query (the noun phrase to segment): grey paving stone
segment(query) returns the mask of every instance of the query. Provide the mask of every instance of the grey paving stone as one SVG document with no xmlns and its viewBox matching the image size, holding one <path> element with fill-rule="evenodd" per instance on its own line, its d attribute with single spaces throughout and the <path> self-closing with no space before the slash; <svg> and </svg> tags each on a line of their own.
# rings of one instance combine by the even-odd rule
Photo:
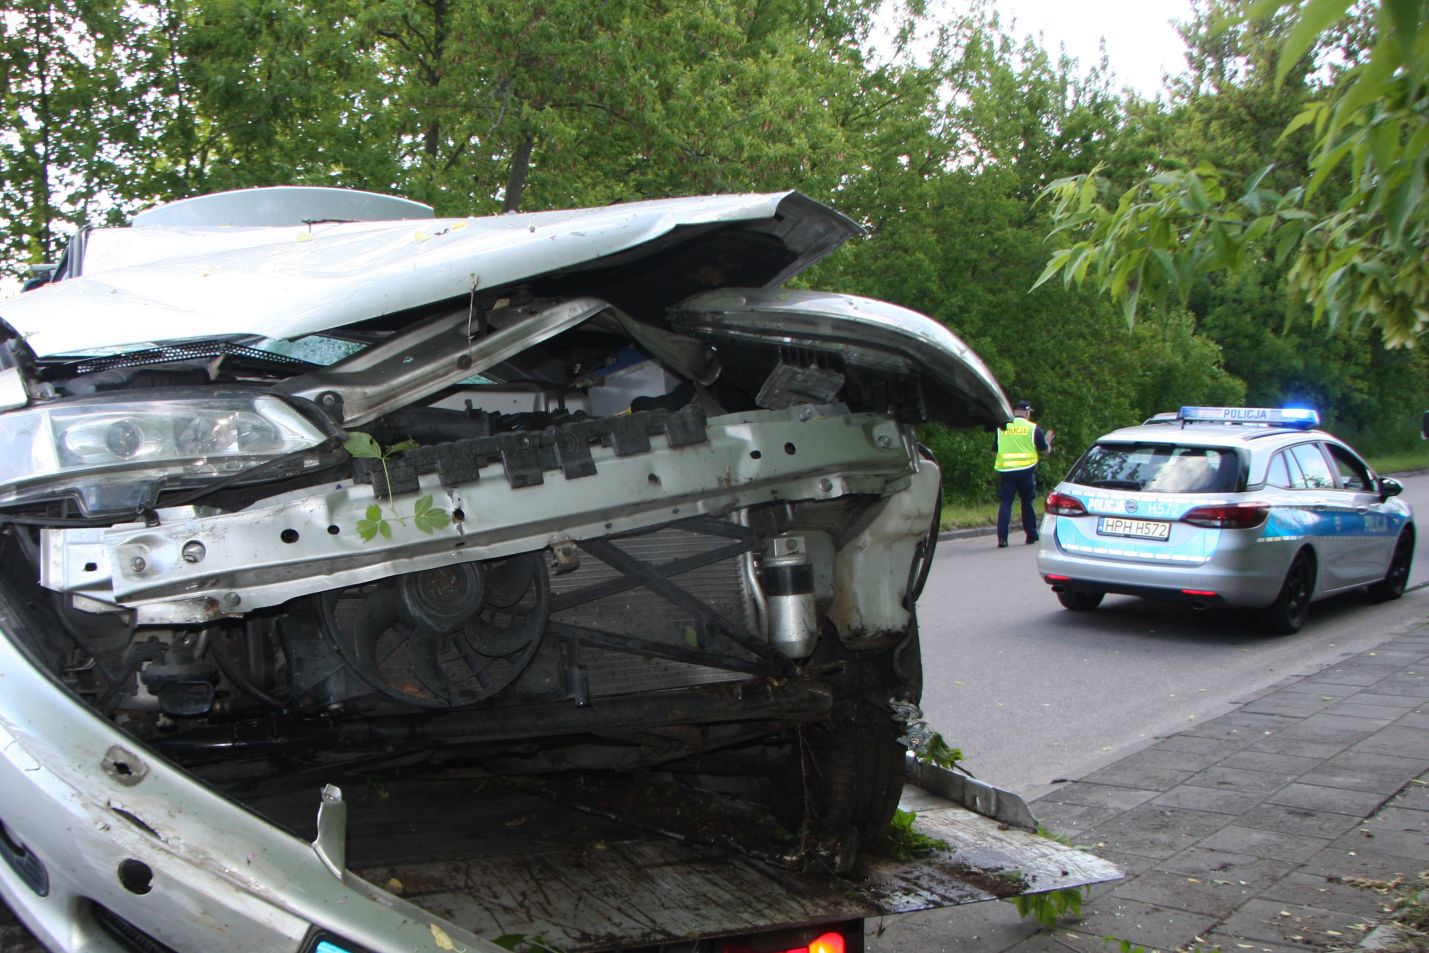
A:
<svg viewBox="0 0 1429 953">
<path fill-rule="evenodd" d="M 1092 909 L 1083 911 L 1086 915 L 1076 932 L 1102 937 L 1109 937 L 1160 950 L 1175 950 L 1188 946 L 1218 923 L 1216 918 L 1129 900 L 1099 898 Z"/>
<path fill-rule="evenodd" d="M 1401 727 L 1396 724 L 1381 729 L 1372 736 L 1354 745 L 1354 750 L 1383 754 L 1420 760 L 1422 762 L 1429 762 L 1429 733 L 1417 728 Z"/>
<path fill-rule="evenodd" d="M 1257 798 L 1242 791 L 1201 787 L 1187 782 L 1155 798 L 1152 803 L 1159 806 L 1186 808 L 1193 810 L 1211 812 L 1234 816 L 1242 814 L 1260 802 Z"/>
<path fill-rule="evenodd" d="M 1293 783 L 1269 796 L 1266 800 L 1270 803 L 1313 810 L 1350 815 L 1356 818 L 1365 818 L 1380 808 L 1386 800 L 1387 795 L 1374 792 L 1367 792 L 1302 783 Z"/>
<path fill-rule="evenodd" d="M 1242 706 L 1239 711 L 1252 713 L 1304 717 L 1321 711 L 1335 703 L 1335 699 L 1330 699 L 1306 693 L 1278 692 Z"/>
<path fill-rule="evenodd" d="M 1319 838 L 1336 838 L 1361 823 L 1361 818 L 1347 815 L 1267 803 L 1263 803 L 1241 816 L 1238 822 L 1242 826 L 1281 833 Z"/>
<path fill-rule="evenodd" d="M 1423 700 L 1405 695 L 1374 692 L 1364 692 L 1353 695 L 1355 703 L 1373 705 L 1381 707 L 1394 708 L 1407 712 L 1418 708 L 1423 704 Z"/>
<path fill-rule="evenodd" d="M 1221 768 L 1271 773 L 1285 777 L 1287 781 L 1304 773 L 1323 763 L 1325 759 L 1318 757 L 1282 754 L 1260 751 L 1241 751 L 1222 760 L 1216 767 Z"/>
<path fill-rule="evenodd" d="M 1158 789 L 1140 789 L 1082 781 L 1078 781 L 1060 788 L 1056 791 L 1037 800 L 1035 804 L 1040 805 L 1050 802 L 1068 804 L 1077 804 L 1098 807 L 1111 807 L 1120 810 L 1128 810 L 1156 796 Z"/>
<path fill-rule="evenodd" d="M 1222 763 L 1190 777 L 1186 783 L 1208 788 L 1236 791 L 1251 795 L 1264 796 L 1277 790 L 1296 779 L 1300 773 L 1272 770 L 1256 770 L 1245 768 L 1231 768 Z M 1319 760 L 1304 759 L 1311 764 L 1320 764 Z M 1277 757 L 1268 754 L 1267 758 Z"/>
<path fill-rule="evenodd" d="M 1401 666 L 1390 663 L 1381 663 L 1361 666 L 1338 666 L 1305 680 L 1307 685 L 1337 684 L 1364 687 L 1370 686 L 1399 671 Z"/>
<path fill-rule="evenodd" d="M 1161 907 L 1212 917 L 1219 921 L 1228 917 L 1240 906 L 1254 897 L 1258 891 L 1248 885 L 1242 886 L 1240 881 L 1223 878 L 1207 880 L 1194 876 L 1156 869 L 1152 869 L 1116 889 L 1113 894 L 1115 898 L 1150 904 Z"/>
<path fill-rule="evenodd" d="M 1136 754 L 1140 765 L 1163 767 L 1181 770 L 1200 770 L 1218 762 L 1224 756 L 1221 752 L 1207 753 L 1164 749 L 1158 745 L 1144 749 Z"/>
<path fill-rule="evenodd" d="M 1421 837 L 1429 837 L 1429 811 L 1421 810 L 1390 804 L 1366 819 L 1364 824 L 1372 828 L 1383 826 L 1401 833 Z"/>
<path fill-rule="evenodd" d="M 1209 951 L 1222 951 L 1222 953 L 1304 953 L 1304 946 L 1297 944 L 1276 943 L 1260 939 L 1249 940 L 1241 937 L 1236 937 L 1217 929 L 1207 934 L 1202 949 Z"/>
<path fill-rule="evenodd" d="M 1227 815 L 1143 804 L 1094 829 L 1090 834 L 1113 849 L 1155 858 L 1169 857 L 1208 836 L 1227 824 L 1230 819 Z"/>
<path fill-rule="evenodd" d="M 1422 672 L 1403 672 L 1386 678 L 1375 684 L 1374 688 L 1375 694 L 1403 695 L 1424 700 L 1429 700 L 1429 674 Z"/>
<path fill-rule="evenodd" d="M 1360 920 L 1352 914 L 1300 904 L 1284 904 L 1266 900 L 1250 900 L 1219 926 L 1219 930 L 1233 937 L 1280 943 L 1303 949 L 1322 950 L 1336 943 L 1354 943 L 1360 935 L 1355 926 Z"/>
<path fill-rule="evenodd" d="M 1308 680 L 1302 680 L 1284 691 L 1291 693 L 1298 693 L 1309 694 L 1329 700 L 1339 699 L 1354 695 L 1363 690 L 1364 686 L 1351 685 L 1332 682 L 1315 683 Z"/>
<path fill-rule="evenodd" d="M 1189 735 L 1173 735 L 1159 741 L 1148 750 L 1160 750 L 1185 752 L 1219 760 L 1229 756 L 1243 749 L 1248 740 L 1240 738 L 1223 739 L 1198 737 Z"/>
<path fill-rule="evenodd" d="M 1331 848 L 1357 852 L 1366 850 L 1405 858 L 1411 862 L 1429 866 L 1429 839 L 1421 832 L 1406 831 L 1401 825 L 1397 825 L 1393 819 L 1381 822 L 1378 817 L 1364 822 L 1332 841 Z"/>
<path fill-rule="evenodd" d="M 1045 933 L 1037 924 L 1021 917 L 1008 903 L 986 902 L 870 920 L 865 923 L 865 942 L 868 953 L 905 953 L 935 951 L 959 951 L 993 953 L 1013 948 L 1020 942 Z"/>
<path fill-rule="evenodd" d="M 1404 713 L 1398 709 L 1359 703 L 1354 695 L 1349 698 L 1324 710 L 1326 714 L 1348 716 L 1368 719 L 1386 725 L 1400 718 L 1405 717 Z"/>
<path fill-rule="evenodd" d="M 1394 722 L 1395 726 L 1424 730 L 1429 729 L 1429 712 L 1424 712 L 1416 710 L 1403 715 Z"/>
<path fill-rule="evenodd" d="M 1129 759 L 1112 764 L 1084 778 L 1085 782 L 1144 790 L 1163 791 L 1175 786 L 1190 777 L 1195 772 L 1147 764 L 1143 765 Z"/>
<path fill-rule="evenodd" d="M 1238 822 L 1202 839 L 1197 846 L 1201 848 L 1244 853 L 1274 859 L 1301 862 L 1317 854 L 1331 844 L 1332 838 L 1300 835 L 1244 826 Z"/>
<path fill-rule="evenodd" d="M 1341 879 L 1332 880 L 1325 877 L 1295 871 L 1267 887 L 1261 893 L 1264 899 L 1279 903 L 1298 903 L 1353 915 L 1360 921 L 1376 921 L 1384 917 L 1390 898 L 1367 888 L 1353 886 Z"/>
<path fill-rule="evenodd" d="M 1158 859 L 1143 855 L 1125 852 L 1110 846 L 1104 841 L 1094 839 L 1086 845 L 1096 856 L 1111 863 L 1120 870 L 1125 878 L 1135 877 L 1154 867 Z"/>
<path fill-rule="evenodd" d="M 1305 757 L 1324 759 L 1331 757 L 1346 749 L 1347 745 L 1342 743 L 1332 743 L 1271 736 L 1254 743 L 1248 750 L 1258 752 L 1293 755 Z"/>
<path fill-rule="evenodd" d="M 1401 877 L 1407 883 L 1417 876 L 1420 866 L 1414 859 L 1380 852 L 1372 847 L 1373 842 L 1362 839 L 1357 845 L 1360 849 L 1350 850 L 1343 847 L 1329 846 L 1310 857 L 1297 869 L 1299 873 L 1330 878 L 1355 878 L 1389 882 Z"/>
<path fill-rule="evenodd" d="M 1389 805 L 1420 810 L 1429 810 L 1429 784 L 1419 779 L 1414 779 L 1403 787 Z"/>
<path fill-rule="evenodd" d="M 1181 733 L 1196 737 L 1223 739 L 1255 739 L 1270 735 L 1296 724 L 1300 719 L 1285 716 L 1244 713 L 1236 711 L 1210 720 L 1187 729 Z"/>
<path fill-rule="evenodd" d="M 1117 808 L 1070 804 L 1045 804 L 1040 801 L 1031 805 L 1034 815 L 1042 825 L 1055 833 L 1069 837 L 1076 843 L 1081 844 L 1086 833 L 1118 816 L 1122 811 Z"/>
<path fill-rule="evenodd" d="M 1306 717 L 1297 724 L 1280 731 L 1275 737 L 1337 744 L 1352 745 L 1384 729 L 1384 723 L 1372 720 L 1321 713 Z"/>
<path fill-rule="evenodd" d="M 1421 771 L 1423 762 L 1391 755 L 1378 754 L 1357 750 L 1349 750 L 1328 759 L 1315 769 L 1304 772 L 1299 779 L 1306 783 L 1387 794 L 1399 791 Z"/>
</svg>

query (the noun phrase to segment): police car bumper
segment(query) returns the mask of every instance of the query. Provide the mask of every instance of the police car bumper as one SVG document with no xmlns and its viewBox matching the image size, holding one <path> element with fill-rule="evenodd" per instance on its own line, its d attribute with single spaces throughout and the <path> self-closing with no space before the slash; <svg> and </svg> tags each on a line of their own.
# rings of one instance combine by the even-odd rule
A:
<svg viewBox="0 0 1429 953">
<path fill-rule="evenodd" d="M 1278 597 L 1293 550 L 1258 542 L 1259 531 L 1222 531 L 1214 553 L 1196 565 L 1162 564 L 1129 552 L 1114 556 L 1069 551 L 1058 539 L 1057 524 L 1059 517 L 1048 516 L 1044 521 L 1037 561 L 1039 572 L 1054 590 L 1115 593 L 1203 606 L 1266 607 Z"/>
</svg>

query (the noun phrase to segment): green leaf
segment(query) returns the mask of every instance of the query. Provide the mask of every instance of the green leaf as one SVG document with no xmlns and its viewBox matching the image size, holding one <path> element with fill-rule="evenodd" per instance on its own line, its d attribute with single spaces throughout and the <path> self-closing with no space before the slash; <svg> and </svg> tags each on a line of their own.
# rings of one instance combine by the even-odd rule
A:
<svg viewBox="0 0 1429 953">
<path fill-rule="evenodd" d="M 348 437 L 344 443 L 343 447 L 353 458 L 382 459 L 382 451 L 376 440 L 366 433 L 354 431 L 349 433 Z"/>
<path fill-rule="evenodd" d="M 375 504 L 369 504 L 364 513 L 365 519 L 374 523 L 381 521 L 382 518 L 380 506 Z"/>
<path fill-rule="evenodd" d="M 1281 48 L 1281 59 L 1277 67 L 1275 82 L 1278 88 L 1293 67 L 1311 48 L 1318 36 L 1343 17 L 1353 0 L 1310 0 L 1302 6 L 1289 35 Z"/>
<path fill-rule="evenodd" d="M 423 533 L 430 534 L 449 525 L 451 521 L 448 511 L 435 506 L 431 494 L 419 497 L 414 506 L 414 519 L 416 528 Z"/>
<path fill-rule="evenodd" d="M 1398 46 L 1401 59 L 1408 60 L 1413 54 L 1419 34 L 1422 0 L 1381 0 L 1381 36 L 1387 36 Z M 1383 22 L 1383 14 L 1388 14 L 1389 24 Z"/>
<path fill-rule="evenodd" d="M 392 531 L 390 523 L 385 519 L 383 519 L 378 522 L 377 527 L 379 533 L 386 539 L 391 540 L 392 538 Z"/>
<path fill-rule="evenodd" d="M 410 438 L 387 447 L 383 456 L 389 458 L 396 455 L 419 447 L 419 443 L 415 440 Z"/>
<path fill-rule="evenodd" d="M 377 534 L 380 521 L 364 519 L 359 521 L 356 525 L 356 530 L 360 538 L 365 542 L 370 542 Z"/>
</svg>

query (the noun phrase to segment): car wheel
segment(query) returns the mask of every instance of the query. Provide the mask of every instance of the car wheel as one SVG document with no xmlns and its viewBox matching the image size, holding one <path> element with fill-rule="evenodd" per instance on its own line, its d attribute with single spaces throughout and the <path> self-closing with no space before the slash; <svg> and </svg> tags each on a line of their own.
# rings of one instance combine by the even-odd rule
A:
<svg viewBox="0 0 1429 953">
<path fill-rule="evenodd" d="M 859 848 L 876 847 L 880 837 L 895 812 L 903 785 L 904 746 L 899 740 L 900 730 L 889 711 L 862 700 L 841 702 L 828 723 L 804 730 L 803 763 L 806 805 L 818 830 L 834 834 L 856 831 Z"/>
<path fill-rule="evenodd" d="M 1275 602 L 1264 611 L 1263 616 L 1266 627 L 1271 632 L 1281 634 L 1292 634 L 1299 631 L 1308 616 L 1314 589 L 1316 569 L 1313 557 L 1307 550 L 1301 550 L 1292 562 Z"/>
<path fill-rule="evenodd" d="M 1414 531 L 1412 526 L 1404 529 L 1399 536 L 1390 560 L 1386 576 L 1381 581 L 1370 586 L 1369 592 L 1374 601 L 1387 601 L 1399 598 L 1405 590 L 1410 573 L 1413 558 L 1414 544 Z"/>
<path fill-rule="evenodd" d="M 1058 599 L 1062 606 L 1072 611 L 1090 611 L 1096 609 L 1101 603 L 1106 593 L 1100 592 L 1076 591 L 1062 591 L 1056 593 Z"/>
</svg>

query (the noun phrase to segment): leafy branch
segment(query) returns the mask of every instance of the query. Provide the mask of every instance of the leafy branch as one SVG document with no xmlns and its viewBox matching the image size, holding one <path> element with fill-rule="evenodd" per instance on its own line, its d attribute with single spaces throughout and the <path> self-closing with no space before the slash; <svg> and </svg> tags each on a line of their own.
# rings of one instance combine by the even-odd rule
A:
<svg viewBox="0 0 1429 953">
<path fill-rule="evenodd" d="M 423 495 L 415 501 L 412 516 L 402 516 L 397 512 L 387 460 L 419 445 L 413 440 L 402 441 L 383 449 L 377 441 L 366 433 L 351 432 L 343 446 L 353 458 L 376 459 L 382 464 L 392 519 L 385 518 L 379 504 L 373 503 L 366 508 L 363 519 L 358 521 L 355 528 L 360 538 L 368 543 L 379 535 L 388 540 L 392 538 L 392 521 L 404 524 L 410 521 L 420 532 L 430 535 L 452 523 L 449 511 L 436 506 L 432 494 Z"/>
</svg>

